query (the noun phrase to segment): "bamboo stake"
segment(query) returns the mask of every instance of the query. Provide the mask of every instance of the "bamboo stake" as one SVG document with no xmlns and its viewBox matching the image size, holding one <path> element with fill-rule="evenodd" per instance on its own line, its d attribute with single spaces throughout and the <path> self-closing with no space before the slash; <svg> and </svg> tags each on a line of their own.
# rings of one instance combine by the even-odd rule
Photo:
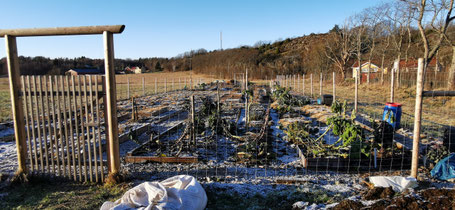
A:
<svg viewBox="0 0 455 210">
<path fill-rule="evenodd" d="M 36 128 L 38 136 L 37 135 L 37 140 L 39 143 L 39 152 L 40 170 L 42 172 L 44 172 L 44 166 L 42 142 L 41 133 L 39 110 L 38 97 L 36 93 L 38 92 L 37 89 L 37 85 L 36 76 L 33 76 L 33 90 L 35 94 L 34 97 L 34 104 L 36 108 L 35 117 L 37 125 L 37 128 Z"/>
<path fill-rule="evenodd" d="M 95 129 L 93 126 L 91 130 L 92 134 L 93 153 L 94 166 L 95 172 L 95 181 L 97 182 L 99 181 L 98 174 L 98 166 L 96 153 L 97 151 L 96 144 L 96 140 L 95 135 L 96 137 Z M 93 100 L 94 102 L 93 94 L 93 90 L 92 75 L 89 75 L 89 84 L 90 98 L 90 102 L 91 124 L 94 125 L 95 123 L 94 109 L 94 105 Z M 88 138 L 89 140 L 90 142 L 90 138 Z M 90 134 L 89 131 L 88 134 Z"/>
<path fill-rule="evenodd" d="M 38 81 L 40 92 L 40 101 L 39 105 L 42 112 L 41 123 L 42 124 L 43 144 L 40 146 L 44 147 L 45 159 L 46 168 L 48 173 L 50 173 L 50 169 L 48 153 L 47 144 L 46 124 L 45 118 L 44 99 L 43 93 L 44 93 L 43 87 L 42 84 L 42 76 L 38 76 Z M 37 128 L 40 129 L 40 127 Z"/>
<path fill-rule="evenodd" d="M 418 61 L 418 65 L 416 93 L 415 114 L 414 122 L 413 141 L 412 157 L 411 174 L 412 177 L 417 178 L 418 172 L 418 162 L 419 152 L 420 134 L 421 129 L 422 107 L 422 101 L 423 97 L 422 95 L 424 88 L 424 79 L 425 81 L 424 74 L 425 70 L 424 67 L 424 63 L 423 58 L 419 58 Z"/>
<path fill-rule="evenodd" d="M 75 182 L 77 179 L 76 165 L 75 158 L 75 153 L 74 134 L 74 129 L 72 121 L 73 121 L 73 112 L 75 116 L 76 114 L 76 110 L 71 109 L 73 108 L 72 104 L 69 79 L 69 76 L 65 76 L 66 84 L 66 92 L 68 97 L 67 98 L 68 109 L 69 117 L 69 125 L 70 137 L 68 138 L 70 141 L 71 145 L 71 149 L 72 167 L 69 168 L 73 168 L 73 178 Z"/>
<path fill-rule="evenodd" d="M 89 174 L 90 182 L 93 182 L 92 160 L 91 149 L 90 137 L 89 120 L 89 115 L 88 102 L 89 104 L 87 89 L 87 81 L 86 83 L 87 78 L 88 77 L 84 76 L 83 84 L 84 88 L 84 95 L 85 101 L 84 105 L 85 111 L 85 119 L 84 124 L 86 125 L 86 129 L 84 141 L 88 141 L 86 142 L 87 144 L 88 159 L 89 167 Z"/>
<path fill-rule="evenodd" d="M 27 152 L 24 121 L 24 115 L 22 102 L 19 98 L 20 84 L 20 77 L 19 62 L 18 58 L 17 51 L 16 37 L 4 34 L 5 41 L 5 45 L 7 58 L 7 66 L 9 78 L 11 103 L 12 113 L 14 125 L 14 134 L 16 142 L 16 147 L 18 164 L 18 168 L 16 174 L 19 175 L 27 174 L 28 170 L 26 166 L 26 152 Z"/>
<path fill-rule="evenodd" d="M 28 143 L 28 152 L 30 164 L 30 171 L 33 171 L 33 166 L 32 149 L 32 145 L 30 135 L 31 135 L 30 132 L 31 129 L 29 123 L 28 103 L 28 99 L 30 95 L 28 96 L 27 97 L 26 91 L 27 91 L 26 87 L 25 76 L 21 76 L 22 87 L 23 95 L 23 100 L 25 110 L 24 112 L 25 118 L 26 132 Z"/>
<path fill-rule="evenodd" d="M 82 170 L 80 153 L 81 149 L 80 142 L 80 135 L 78 125 L 79 127 L 79 122 L 77 114 L 77 102 L 76 95 L 75 80 L 75 76 L 71 76 L 72 85 L 73 101 L 73 110 L 75 113 L 74 119 L 75 123 L 75 124 L 74 128 L 76 132 L 76 136 L 77 154 L 78 166 L 79 170 L 78 173 L 79 177 L 79 181 L 82 181 Z M 82 114 L 82 109 L 80 113 Z M 77 84 L 80 85 L 80 84 L 81 83 Z"/>
<path fill-rule="evenodd" d="M 101 182 L 104 182 L 103 163 L 102 148 L 101 137 L 101 133 L 100 112 L 99 97 L 98 90 L 99 92 L 98 81 L 98 76 L 95 76 L 95 89 L 96 107 L 96 111 L 97 121 L 96 119 L 98 130 L 97 128 L 98 142 L 98 150 L 100 166 L 100 174 Z"/>
<path fill-rule="evenodd" d="M 51 93 L 52 109 L 52 113 L 53 131 L 54 131 L 53 134 L 55 149 L 56 150 L 55 154 L 53 154 L 56 158 L 57 159 L 57 163 L 58 175 L 62 177 L 62 173 L 60 165 L 60 157 L 58 140 L 57 136 L 58 137 L 57 129 L 58 123 L 56 119 L 56 117 L 57 113 L 55 109 L 56 101 L 54 98 L 54 94 L 52 94 Z M 49 75 L 50 91 L 52 93 L 54 92 L 54 86 L 53 77 Z"/>
<path fill-rule="evenodd" d="M 60 147 L 56 147 L 60 150 L 61 148 L 61 163 L 60 163 L 63 169 L 63 176 L 67 176 L 65 163 L 64 146 L 64 142 L 63 125 L 62 127 L 63 123 L 61 117 L 61 115 L 63 112 L 61 108 L 60 94 L 59 85 L 59 79 L 56 75 L 55 77 L 56 89 L 57 94 L 56 95 L 56 100 L 54 103 L 56 102 L 57 104 L 57 110 L 58 126 L 60 137 Z"/>
<path fill-rule="evenodd" d="M 82 141 L 82 151 L 83 157 L 82 161 L 84 166 L 84 181 L 87 182 L 88 178 L 87 170 L 86 151 L 85 137 L 84 126 L 84 112 L 82 94 L 82 89 L 81 76 L 78 76 L 79 101 L 80 109 L 80 118 L 81 134 L 81 138 L 77 140 L 80 141 Z"/>
</svg>

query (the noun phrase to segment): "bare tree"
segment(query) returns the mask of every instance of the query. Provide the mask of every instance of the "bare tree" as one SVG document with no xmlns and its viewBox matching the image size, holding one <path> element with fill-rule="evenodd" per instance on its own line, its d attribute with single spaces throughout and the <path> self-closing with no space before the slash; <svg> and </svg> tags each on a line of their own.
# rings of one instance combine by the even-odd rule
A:
<svg viewBox="0 0 455 210">
<path fill-rule="evenodd" d="M 346 73 L 348 69 L 349 60 L 351 59 L 354 52 L 355 48 L 353 40 L 354 39 L 353 34 L 350 28 L 351 20 L 347 18 L 341 28 L 335 30 L 329 33 L 329 37 L 327 39 L 325 54 L 328 59 L 334 63 L 342 77 L 344 80 L 346 77 Z"/>
<path fill-rule="evenodd" d="M 366 49 L 367 48 L 365 44 L 367 37 L 365 34 L 367 29 L 367 25 L 365 24 L 367 20 L 368 16 L 365 14 L 369 11 L 364 11 L 362 15 L 362 13 L 355 15 L 353 19 L 354 21 L 354 26 L 352 30 L 355 34 L 355 51 L 359 67 L 359 69 L 356 73 L 356 77 L 358 78 L 358 82 L 361 83 L 362 58 L 362 54 Z"/>
</svg>

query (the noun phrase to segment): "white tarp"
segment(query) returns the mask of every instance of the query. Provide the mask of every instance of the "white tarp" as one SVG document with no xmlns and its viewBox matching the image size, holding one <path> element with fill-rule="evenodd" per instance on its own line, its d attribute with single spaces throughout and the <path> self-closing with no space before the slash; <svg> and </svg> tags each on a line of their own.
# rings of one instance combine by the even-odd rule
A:
<svg viewBox="0 0 455 210">
<path fill-rule="evenodd" d="M 146 210 L 177 209 L 200 210 L 204 209 L 207 203 L 207 197 L 205 191 L 194 177 L 186 175 L 181 175 L 172 177 L 160 182 L 145 182 L 127 191 L 119 200 L 112 202 L 107 201 L 102 205 L 101 210 L 113 210 L 136 209 Z"/>
<path fill-rule="evenodd" d="M 374 184 L 375 187 L 389 187 L 391 186 L 395 192 L 401 192 L 408 188 L 414 188 L 418 186 L 417 181 L 416 179 L 412 177 L 392 176 L 371 176 L 370 178 L 369 176 L 369 181 Z"/>
</svg>

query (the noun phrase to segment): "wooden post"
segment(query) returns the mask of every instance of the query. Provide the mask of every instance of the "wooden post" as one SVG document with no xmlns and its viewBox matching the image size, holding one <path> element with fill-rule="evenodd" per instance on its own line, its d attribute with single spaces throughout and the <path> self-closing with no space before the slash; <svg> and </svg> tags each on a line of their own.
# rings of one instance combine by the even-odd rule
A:
<svg viewBox="0 0 455 210">
<path fill-rule="evenodd" d="M 245 78 L 245 126 L 246 132 L 248 131 L 249 117 L 249 109 L 248 102 L 249 104 L 248 89 L 248 69 L 246 69 Z"/>
<path fill-rule="evenodd" d="M 17 154 L 18 168 L 16 172 L 17 178 L 27 174 L 28 170 L 26 166 L 26 149 L 27 151 L 26 142 L 24 112 L 22 102 L 19 98 L 20 84 L 20 73 L 18 56 L 17 49 L 16 37 L 7 35 L 4 35 L 6 51 L 9 81 L 11 102 L 12 113 L 14 124 L 14 132 L 16 144 Z"/>
<path fill-rule="evenodd" d="M 154 91 L 156 95 L 157 93 L 157 78 L 155 78 L 155 91 Z"/>
<path fill-rule="evenodd" d="M 354 106 L 354 112 L 357 113 L 358 107 L 358 79 L 359 81 L 358 73 L 355 78 L 355 91 Z"/>
<path fill-rule="evenodd" d="M 302 95 L 305 95 L 305 74 L 303 74 L 302 77 Z"/>
<path fill-rule="evenodd" d="M 116 98 L 116 84 L 115 80 L 114 59 L 114 52 L 113 33 L 106 31 L 103 34 L 104 41 L 105 71 L 106 101 L 108 126 L 107 130 L 108 138 L 108 147 L 110 158 L 110 162 L 108 163 L 110 166 L 109 176 L 111 177 L 111 182 L 120 181 L 115 178 L 116 176 L 117 178 L 120 168 L 119 147 L 118 134 L 117 111 Z"/>
<path fill-rule="evenodd" d="M 142 84 L 143 96 L 145 96 L 145 79 L 146 78 L 142 77 Z"/>
<path fill-rule="evenodd" d="M 334 71 L 332 76 L 333 84 L 333 102 L 337 101 L 336 100 L 336 74 Z"/>
<path fill-rule="evenodd" d="M 320 95 L 322 98 L 323 92 L 323 83 L 322 85 L 323 79 L 323 75 L 321 71 L 320 76 Z"/>
<path fill-rule="evenodd" d="M 399 61 L 397 60 L 394 62 L 394 66 L 391 71 L 391 83 L 390 102 L 393 103 L 394 101 L 394 92 L 395 80 L 394 82 L 395 78 L 395 72 L 399 66 Z"/>
<path fill-rule="evenodd" d="M 194 99 L 194 95 L 191 95 L 190 101 L 191 105 L 191 141 L 195 146 L 196 144 L 196 138 L 195 138 L 196 136 L 195 131 L 196 133 L 195 128 L 195 110 Z"/>
<path fill-rule="evenodd" d="M 127 77 L 127 99 L 130 99 L 130 79 L 131 78 Z"/>
<path fill-rule="evenodd" d="M 422 95 L 424 88 L 424 63 L 423 58 L 419 58 L 418 61 L 418 68 L 417 77 L 416 92 L 415 115 L 414 121 L 413 142 L 412 156 L 411 175 L 412 177 L 417 178 L 418 168 L 419 147 L 420 139 L 421 122 L 422 112 L 422 103 L 423 95 Z"/>
<path fill-rule="evenodd" d="M 310 97 L 313 97 L 313 74 L 310 74 Z"/>
</svg>

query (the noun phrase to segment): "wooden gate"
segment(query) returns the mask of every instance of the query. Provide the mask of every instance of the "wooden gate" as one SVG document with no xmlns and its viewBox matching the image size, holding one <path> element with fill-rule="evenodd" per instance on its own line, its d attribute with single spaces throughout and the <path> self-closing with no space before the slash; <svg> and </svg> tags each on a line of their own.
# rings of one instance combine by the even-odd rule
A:
<svg viewBox="0 0 455 210">
<path fill-rule="evenodd" d="M 107 155 L 103 155 L 103 142 L 106 143 L 105 126 L 106 119 L 104 119 L 105 113 L 105 87 L 104 76 L 91 75 L 87 76 L 21 76 L 23 103 L 25 119 L 27 151 L 27 163 L 30 173 L 55 175 L 81 181 L 102 182 L 107 171 L 105 159 Z"/>
</svg>

